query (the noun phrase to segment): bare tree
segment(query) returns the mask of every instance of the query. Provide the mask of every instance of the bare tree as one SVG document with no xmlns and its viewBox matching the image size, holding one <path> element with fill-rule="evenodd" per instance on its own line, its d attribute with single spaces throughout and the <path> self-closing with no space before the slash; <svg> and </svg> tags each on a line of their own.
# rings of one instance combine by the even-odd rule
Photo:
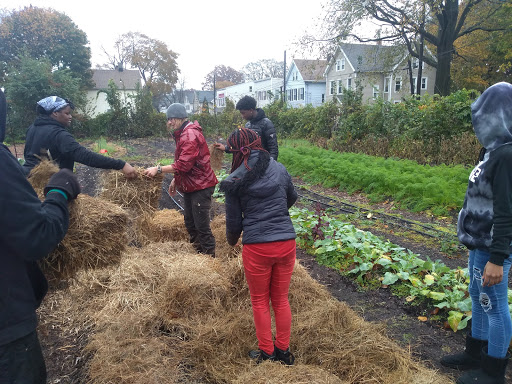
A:
<svg viewBox="0 0 512 384">
<path fill-rule="evenodd" d="M 246 81 L 251 80 L 260 80 L 271 77 L 282 78 L 284 71 L 283 66 L 283 62 L 279 62 L 274 59 L 264 59 L 249 63 L 242 68 L 242 72 Z"/>
<path fill-rule="evenodd" d="M 423 61 L 436 69 L 435 92 L 444 95 L 449 94 L 451 82 L 450 72 L 451 64 L 455 51 L 454 42 L 461 37 L 477 31 L 487 31 L 508 30 L 512 27 L 507 24 L 502 24 L 499 19 L 494 17 L 501 7 L 505 7 L 505 2 L 497 0 L 393 0 L 330 0 L 323 21 L 323 36 L 304 36 L 302 42 L 308 44 L 316 42 L 323 42 L 327 52 L 332 52 L 332 43 L 336 45 L 341 41 L 354 39 L 360 42 L 389 42 L 405 44 L 410 55 Z M 372 24 L 379 27 L 378 33 L 369 37 L 368 30 Z M 430 49 L 423 51 L 423 40 Z M 467 18 L 473 14 L 478 14 L 479 18 Z"/>
</svg>

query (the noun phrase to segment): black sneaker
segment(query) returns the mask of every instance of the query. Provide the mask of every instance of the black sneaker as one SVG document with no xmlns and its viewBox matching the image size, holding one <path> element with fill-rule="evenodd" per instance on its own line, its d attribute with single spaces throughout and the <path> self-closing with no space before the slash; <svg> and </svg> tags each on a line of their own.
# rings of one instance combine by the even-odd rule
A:
<svg viewBox="0 0 512 384">
<path fill-rule="evenodd" d="M 259 350 L 251 350 L 249 353 L 249 357 L 254 360 L 256 360 L 256 363 L 259 364 L 263 361 L 268 360 L 272 361 L 276 360 L 276 356 L 274 351 L 271 356 L 270 355 L 261 350 L 257 349 Z"/>
<path fill-rule="evenodd" d="M 279 349 L 279 348 L 275 347 L 274 353 L 275 357 L 275 361 L 276 360 L 286 365 L 293 365 L 295 360 L 295 359 L 294 355 L 290 352 L 288 347 L 285 351 Z"/>
</svg>

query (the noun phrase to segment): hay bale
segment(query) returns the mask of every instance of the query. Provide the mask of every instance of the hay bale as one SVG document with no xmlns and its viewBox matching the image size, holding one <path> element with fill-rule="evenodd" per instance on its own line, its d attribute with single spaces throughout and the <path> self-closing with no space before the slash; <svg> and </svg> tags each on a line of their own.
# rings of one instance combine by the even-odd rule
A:
<svg viewBox="0 0 512 384">
<path fill-rule="evenodd" d="M 330 384 L 349 384 L 349 382 L 342 380 L 333 374 L 318 366 L 306 365 L 298 365 L 291 367 L 273 363 L 265 362 L 241 374 L 238 378 L 233 381 L 233 384 L 243 384 L 247 383 L 256 384 L 280 384 L 284 383 L 303 384 L 317 383 Z"/>
<path fill-rule="evenodd" d="M 209 148 L 210 156 L 210 160 L 211 168 L 215 171 L 220 170 L 222 167 L 224 159 L 224 156 L 225 152 L 216 148 L 214 144 L 210 144 Z"/>
<path fill-rule="evenodd" d="M 137 173 L 137 177 L 133 179 L 128 179 L 119 171 L 113 171 L 105 172 L 102 176 L 102 187 L 99 195 L 102 199 L 107 200 L 120 206 L 128 210 L 131 217 L 137 218 L 148 212 L 154 212 L 158 207 L 161 194 L 163 177 L 161 173 L 152 178 L 144 177 L 145 168 L 136 168 Z"/>
<path fill-rule="evenodd" d="M 154 242 L 182 241 L 187 241 L 189 237 L 184 221 L 182 213 L 173 209 L 164 209 L 156 211 L 153 215 L 149 216 L 144 220 L 144 225 L 140 228 L 145 234 L 148 240 Z"/>
<path fill-rule="evenodd" d="M 233 247 L 227 243 L 226 234 L 226 230 L 225 215 L 218 215 L 210 222 L 211 229 L 216 241 L 216 256 L 219 257 L 226 258 L 237 257 L 241 252 L 241 245 Z"/>
<path fill-rule="evenodd" d="M 59 171 L 59 167 L 55 162 L 51 161 L 44 157 L 29 173 L 28 180 L 38 195 L 40 199 L 44 199 L 44 195 L 43 191 L 49 180 L 51 176 Z"/>
<path fill-rule="evenodd" d="M 126 229 L 128 222 L 128 217 L 125 211 L 116 205 L 104 200 L 83 194 L 69 204 L 70 220 L 68 232 L 56 249 L 41 263 L 47 273 L 56 278 L 73 276 L 77 271 L 84 269 L 97 268 L 118 263 L 122 253 L 125 249 L 127 244 Z"/>
<path fill-rule="evenodd" d="M 226 302 L 230 296 L 231 283 L 218 267 L 218 261 L 213 258 L 200 254 L 195 253 L 184 255 L 175 261 L 164 282 L 160 287 L 159 312 L 159 318 L 164 319 L 201 317 L 207 315 L 213 317 L 223 313 Z"/>
</svg>

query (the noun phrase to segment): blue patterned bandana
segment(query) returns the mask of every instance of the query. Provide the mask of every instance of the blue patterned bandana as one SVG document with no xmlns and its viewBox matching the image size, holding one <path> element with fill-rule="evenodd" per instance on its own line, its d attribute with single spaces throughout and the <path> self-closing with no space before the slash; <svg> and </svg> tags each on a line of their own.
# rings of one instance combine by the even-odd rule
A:
<svg viewBox="0 0 512 384">
<path fill-rule="evenodd" d="M 37 102 L 37 104 L 43 108 L 46 112 L 55 112 L 60 110 L 66 107 L 67 106 L 71 106 L 69 107 L 73 108 L 73 105 L 69 100 L 61 98 L 57 96 L 49 96 Z"/>
</svg>

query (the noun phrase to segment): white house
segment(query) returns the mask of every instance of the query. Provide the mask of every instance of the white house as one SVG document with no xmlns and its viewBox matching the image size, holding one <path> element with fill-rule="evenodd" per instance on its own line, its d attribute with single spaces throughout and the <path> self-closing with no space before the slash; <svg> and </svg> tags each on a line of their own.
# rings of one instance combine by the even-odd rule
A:
<svg viewBox="0 0 512 384">
<path fill-rule="evenodd" d="M 244 96 L 248 95 L 256 99 L 258 108 L 261 108 L 271 103 L 275 100 L 279 98 L 283 90 L 283 79 L 270 77 L 262 80 L 250 81 L 216 90 L 216 97 L 217 111 L 222 112 L 226 105 L 226 99 L 230 99 L 235 105 Z"/>
<path fill-rule="evenodd" d="M 357 86 L 363 93 L 363 102 L 371 102 L 379 97 L 392 102 L 400 102 L 403 96 L 411 94 L 411 73 L 407 62 L 411 59 L 412 80 L 415 90 L 419 67 L 419 60 L 410 57 L 405 47 L 401 46 L 391 46 L 343 43 L 339 46 L 334 56 L 329 62 L 325 71 L 327 100 L 337 98 L 347 89 L 353 89 Z M 434 94 L 435 74 L 435 69 L 423 63 L 421 78 L 420 94 Z"/>
<path fill-rule="evenodd" d="M 326 84 L 324 76 L 325 70 L 328 64 L 327 60 L 316 60 L 294 59 L 286 76 L 286 99 L 288 104 L 293 107 L 304 106 L 310 104 L 315 107 L 321 105 L 325 100 L 325 96 Z"/>
<path fill-rule="evenodd" d="M 91 117 L 94 117 L 102 113 L 107 112 L 110 108 L 106 98 L 106 94 L 99 91 L 108 89 L 108 84 L 111 79 L 114 82 L 119 90 L 122 100 L 127 100 L 128 96 L 136 93 L 137 85 L 143 84 L 138 70 L 128 70 L 120 68 L 122 69 L 109 70 L 101 69 L 94 69 L 92 79 L 95 86 L 87 91 L 87 97 L 90 105 L 92 105 Z"/>
</svg>

